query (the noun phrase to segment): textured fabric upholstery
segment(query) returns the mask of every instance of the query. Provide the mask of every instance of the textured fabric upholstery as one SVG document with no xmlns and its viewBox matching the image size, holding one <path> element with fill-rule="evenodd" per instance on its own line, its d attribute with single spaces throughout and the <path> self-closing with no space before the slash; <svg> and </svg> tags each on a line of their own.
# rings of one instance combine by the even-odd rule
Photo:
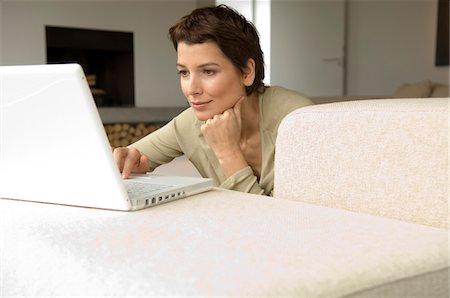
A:
<svg viewBox="0 0 450 298">
<path fill-rule="evenodd" d="M 299 201 L 398 219 L 443 228 L 449 228 L 448 184 L 449 98 L 429 99 L 393 99 L 354 101 L 311 106 L 300 109 L 288 115 L 280 126 L 277 142 L 275 162 L 275 197 Z"/>
<path fill-rule="evenodd" d="M 393 297 L 448 297 L 448 255 L 446 230 L 297 202 L 218 189 L 196 196 L 131 213 L 4 200 L 0 200 L 2 260 L 1 282 L 3 297 L 297 297 L 304 298 L 363 297 Z"/>
</svg>

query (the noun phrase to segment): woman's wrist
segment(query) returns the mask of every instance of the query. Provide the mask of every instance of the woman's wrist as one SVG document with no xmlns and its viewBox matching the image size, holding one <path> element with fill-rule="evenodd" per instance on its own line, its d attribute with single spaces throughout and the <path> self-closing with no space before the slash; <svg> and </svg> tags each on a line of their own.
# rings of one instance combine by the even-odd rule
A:
<svg viewBox="0 0 450 298">
<path fill-rule="evenodd" d="M 219 163 L 221 166 L 224 174 L 226 178 L 227 178 L 231 176 L 238 171 L 246 167 L 248 167 L 248 164 L 240 150 L 238 151 L 234 150 L 217 156 Z"/>
</svg>

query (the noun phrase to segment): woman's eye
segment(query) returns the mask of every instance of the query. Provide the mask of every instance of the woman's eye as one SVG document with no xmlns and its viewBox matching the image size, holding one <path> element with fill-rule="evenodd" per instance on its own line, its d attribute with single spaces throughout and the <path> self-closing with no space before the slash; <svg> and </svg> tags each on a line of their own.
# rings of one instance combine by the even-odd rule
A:
<svg viewBox="0 0 450 298">
<path fill-rule="evenodd" d="M 182 77 L 186 77 L 188 74 L 188 72 L 184 70 L 178 70 L 178 74 Z"/>
<path fill-rule="evenodd" d="M 205 69 L 204 72 L 206 75 L 211 76 L 217 73 L 215 72 L 217 71 L 213 70 Z"/>
</svg>

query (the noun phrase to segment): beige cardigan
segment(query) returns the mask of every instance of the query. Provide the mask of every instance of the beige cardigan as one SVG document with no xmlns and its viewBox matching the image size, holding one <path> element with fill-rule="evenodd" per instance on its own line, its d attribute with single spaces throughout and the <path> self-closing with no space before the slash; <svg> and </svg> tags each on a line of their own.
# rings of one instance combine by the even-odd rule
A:
<svg viewBox="0 0 450 298">
<path fill-rule="evenodd" d="M 137 149 L 150 159 L 150 167 L 149 171 L 153 171 L 158 166 L 169 162 L 176 157 L 185 154 L 203 177 L 213 178 L 215 185 L 223 188 L 250 193 L 272 195 L 274 180 L 273 170 L 274 164 L 275 142 L 279 124 L 286 115 L 297 108 L 312 104 L 310 100 L 301 94 L 281 87 L 269 87 L 259 96 L 261 145 L 262 149 L 262 163 L 260 180 L 255 176 L 250 166 L 239 171 L 229 178 L 225 178 L 220 165 L 214 153 L 205 141 L 200 129 L 204 122 L 197 119 L 191 107 L 187 109 L 163 127 L 129 146 Z"/>
</svg>

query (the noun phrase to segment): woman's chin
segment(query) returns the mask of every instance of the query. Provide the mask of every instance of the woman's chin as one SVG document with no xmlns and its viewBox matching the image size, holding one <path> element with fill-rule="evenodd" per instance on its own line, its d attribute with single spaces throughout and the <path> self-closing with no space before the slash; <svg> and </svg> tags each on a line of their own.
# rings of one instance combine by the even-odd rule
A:
<svg viewBox="0 0 450 298">
<path fill-rule="evenodd" d="M 214 114 L 200 111 L 196 111 L 194 110 L 196 116 L 199 121 L 205 121 L 209 119 L 213 118 Z"/>
<path fill-rule="evenodd" d="M 216 115 L 221 114 L 225 111 L 217 110 L 207 109 L 201 110 L 193 108 L 195 114 L 198 120 L 203 121 L 205 121 L 209 119 L 211 119 Z"/>
</svg>

